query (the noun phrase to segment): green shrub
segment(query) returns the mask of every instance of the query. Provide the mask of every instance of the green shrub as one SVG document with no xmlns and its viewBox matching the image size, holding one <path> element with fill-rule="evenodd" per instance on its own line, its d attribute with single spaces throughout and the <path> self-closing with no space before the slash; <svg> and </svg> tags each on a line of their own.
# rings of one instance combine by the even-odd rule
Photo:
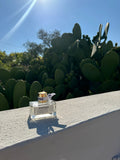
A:
<svg viewBox="0 0 120 160">
<path fill-rule="evenodd" d="M 0 95 L 0 111 L 4 110 L 8 110 L 9 109 L 9 105 L 6 98 L 5 97 L 1 92 Z"/>
<path fill-rule="evenodd" d="M 30 100 L 34 101 L 37 100 L 38 96 L 38 92 L 42 91 L 42 87 L 40 83 L 38 81 L 34 81 L 31 86 L 30 89 Z"/>
<path fill-rule="evenodd" d="M 18 108 L 19 107 L 18 104 L 21 97 L 26 95 L 26 86 L 24 81 L 23 80 L 19 80 L 16 84 L 14 88 L 13 98 L 14 108 Z"/>
</svg>

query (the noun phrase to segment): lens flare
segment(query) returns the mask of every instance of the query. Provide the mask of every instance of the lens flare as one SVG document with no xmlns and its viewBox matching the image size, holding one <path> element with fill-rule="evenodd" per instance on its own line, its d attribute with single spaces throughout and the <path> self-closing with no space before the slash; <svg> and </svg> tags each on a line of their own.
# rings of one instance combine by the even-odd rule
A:
<svg viewBox="0 0 120 160">
<path fill-rule="evenodd" d="M 37 1 L 38 0 L 33 0 L 33 1 L 30 5 L 29 7 L 23 15 L 15 25 L 5 36 L 0 40 L 4 41 L 2 40 L 8 40 L 20 26 L 24 21 L 29 14 L 32 9 L 36 3 Z"/>
<path fill-rule="evenodd" d="M 28 6 L 30 5 L 30 3 L 34 0 L 30 0 L 24 4 L 20 9 L 13 14 L 11 15 L 9 20 L 13 19 L 15 17 L 20 13 Z"/>
</svg>

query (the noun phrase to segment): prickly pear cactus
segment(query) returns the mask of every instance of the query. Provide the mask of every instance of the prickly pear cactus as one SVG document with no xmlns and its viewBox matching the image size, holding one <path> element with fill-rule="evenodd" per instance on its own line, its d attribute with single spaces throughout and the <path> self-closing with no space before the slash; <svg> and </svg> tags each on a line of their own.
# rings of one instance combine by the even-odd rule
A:
<svg viewBox="0 0 120 160">
<path fill-rule="evenodd" d="M 98 90 L 98 93 L 100 93 L 112 91 L 118 90 L 120 85 L 120 82 L 112 80 L 107 80 L 105 81 L 99 86 L 97 90 Z"/>
<path fill-rule="evenodd" d="M 17 80 L 20 79 L 24 79 L 25 78 L 25 74 L 24 70 L 20 67 L 15 67 L 11 69 L 10 74 L 11 78 L 13 78 Z"/>
<path fill-rule="evenodd" d="M 12 109 L 13 105 L 13 94 L 14 88 L 17 82 L 15 79 L 9 79 L 6 83 L 6 94 L 9 104 L 11 107 Z"/>
<path fill-rule="evenodd" d="M 73 98 L 73 97 L 72 93 L 68 93 L 66 97 L 66 99 L 70 99 Z"/>
<path fill-rule="evenodd" d="M 77 23 L 76 23 L 73 28 L 73 35 L 75 40 L 80 39 L 81 39 L 81 29 L 79 24 Z"/>
<path fill-rule="evenodd" d="M 83 60 L 80 64 L 80 67 L 83 74 L 88 80 L 93 81 L 100 81 L 101 79 L 101 73 L 98 67 L 97 68 L 97 63 L 91 59 L 87 59 Z"/>
<path fill-rule="evenodd" d="M 3 83 L 7 81 L 10 77 L 10 72 L 8 70 L 1 68 L 0 69 L 0 81 L 4 82 Z"/>
<path fill-rule="evenodd" d="M 9 109 L 9 105 L 7 100 L 3 94 L 1 92 L 0 95 L 0 111 Z"/>
<path fill-rule="evenodd" d="M 101 71 L 105 79 L 110 79 L 110 78 L 117 68 L 119 64 L 119 56 L 116 52 L 111 50 L 112 51 L 107 52 L 104 56 L 101 62 Z"/>
<path fill-rule="evenodd" d="M 24 96 L 20 98 L 19 102 L 18 107 L 24 107 L 29 106 L 29 104 L 30 98 L 26 96 Z"/>
<path fill-rule="evenodd" d="M 34 81 L 31 86 L 30 89 L 30 100 L 33 101 L 37 100 L 38 94 L 38 92 L 42 91 L 42 87 L 40 83 L 38 81 Z"/>
<path fill-rule="evenodd" d="M 56 69 L 55 72 L 55 78 L 56 84 L 62 84 L 64 81 L 64 72 L 60 69 Z"/>
<path fill-rule="evenodd" d="M 54 92 L 54 88 L 50 86 L 46 86 L 45 88 L 44 86 L 44 91 L 46 91 L 48 93 L 53 93 Z"/>
<path fill-rule="evenodd" d="M 19 80 L 16 84 L 14 88 L 13 98 L 14 108 L 18 108 L 19 106 L 19 101 L 21 97 L 26 95 L 26 86 L 24 81 L 23 80 Z"/>
</svg>

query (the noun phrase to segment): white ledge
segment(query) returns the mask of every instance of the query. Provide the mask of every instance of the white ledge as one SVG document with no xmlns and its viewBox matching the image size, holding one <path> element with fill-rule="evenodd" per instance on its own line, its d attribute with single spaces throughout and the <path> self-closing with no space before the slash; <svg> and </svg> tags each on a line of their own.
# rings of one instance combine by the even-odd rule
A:
<svg viewBox="0 0 120 160">
<path fill-rule="evenodd" d="M 38 137 L 42 137 L 56 132 L 75 125 L 89 120 L 103 115 L 120 109 L 120 91 L 114 91 L 116 92 L 112 92 L 101 94 L 90 96 L 83 97 L 67 100 L 56 102 L 57 106 L 57 118 L 59 118 L 55 120 L 51 119 L 45 120 L 40 120 L 33 123 L 30 122 L 29 117 L 30 108 L 28 107 L 4 111 L 0 111 L 0 149 L 2 149 L 15 144 Z"/>
</svg>

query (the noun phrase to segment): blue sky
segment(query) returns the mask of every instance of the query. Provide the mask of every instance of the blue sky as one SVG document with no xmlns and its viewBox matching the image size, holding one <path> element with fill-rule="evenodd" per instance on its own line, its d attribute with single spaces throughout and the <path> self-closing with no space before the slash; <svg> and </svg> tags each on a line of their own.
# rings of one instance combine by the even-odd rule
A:
<svg viewBox="0 0 120 160">
<path fill-rule="evenodd" d="M 26 50 L 23 45 L 25 42 L 29 41 L 39 43 L 41 41 L 37 38 L 37 34 L 40 29 L 43 29 L 49 32 L 57 29 L 62 33 L 68 32 L 72 32 L 73 27 L 75 23 L 79 23 L 81 27 L 82 34 L 88 34 L 92 38 L 98 32 L 99 24 L 103 24 L 103 30 L 104 30 L 106 23 L 109 22 L 110 26 L 108 34 L 108 40 L 112 40 L 115 45 L 116 41 L 120 46 L 120 17 L 119 19 L 120 11 L 120 0 L 63 0 L 19 0 L 21 1 L 15 0 L 0 0 L 0 50 L 4 51 L 8 54 L 12 52 L 21 52 Z"/>
</svg>

